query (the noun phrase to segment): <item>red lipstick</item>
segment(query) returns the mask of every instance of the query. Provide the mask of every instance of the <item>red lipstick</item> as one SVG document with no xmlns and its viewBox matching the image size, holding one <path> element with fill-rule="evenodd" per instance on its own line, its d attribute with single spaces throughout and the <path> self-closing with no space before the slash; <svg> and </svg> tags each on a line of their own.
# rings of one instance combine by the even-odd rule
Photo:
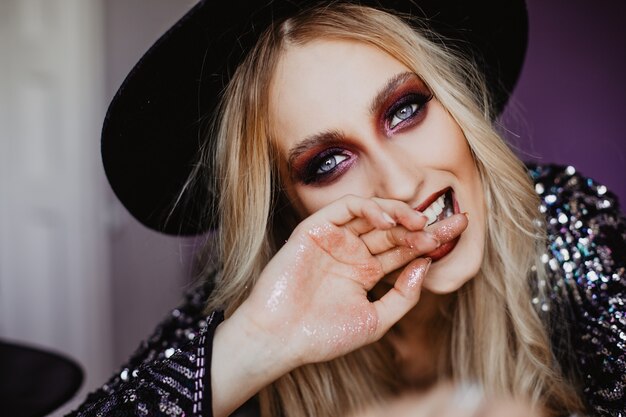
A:
<svg viewBox="0 0 626 417">
<path fill-rule="evenodd" d="M 451 189 L 451 187 L 447 187 L 447 188 L 441 190 L 431 195 L 425 200 L 417 207 L 416 206 L 415 210 L 422 212 L 442 195 L 446 193 L 447 191 Z M 456 212 L 456 199 L 455 201 L 455 214 Z"/>
<path fill-rule="evenodd" d="M 434 262 L 439 260 L 445 256 L 453 250 L 459 241 L 460 235 L 457 236 L 458 228 L 451 224 L 437 225 L 440 220 L 427 227 L 427 230 L 435 236 L 439 241 L 444 242 L 441 246 L 425 255 L 431 258 Z M 430 205 L 440 197 L 449 191 L 452 202 L 454 216 L 460 212 L 460 209 L 454 193 L 450 186 L 435 193 L 430 196 L 415 209 L 422 212 L 427 209 Z"/>
</svg>

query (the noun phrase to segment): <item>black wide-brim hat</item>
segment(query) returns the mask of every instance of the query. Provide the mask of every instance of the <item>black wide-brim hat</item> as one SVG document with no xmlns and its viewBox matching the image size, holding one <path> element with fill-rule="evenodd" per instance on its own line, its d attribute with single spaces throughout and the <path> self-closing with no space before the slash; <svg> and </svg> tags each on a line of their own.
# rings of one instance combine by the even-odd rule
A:
<svg viewBox="0 0 626 417">
<path fill-rule="evenodd" d="M 190 10 L 151 47 L 130 72 L 109 106 L 102 130 L 102 157 L 107 177 L 116 195 L 135 218 L 149 228 L 172 235 L 198 235 L 215 227 L 218 218 L 205 219 L 207 208 L 215 208 L 218 190 L 195 188 L 182 198 L 183 204 L 174 205 L 196 162 L 209 120 L 231 75 L 261 34 L 268 26 L 307 8 L 331 1 L 293 0 L 202 0 Z M 476 61 L 486 78 L 497 112 L 501 112 L 518 78 L 526 51 L 528 26 L 526 7 L 523 0 L 355 0 L 350 2 L 426 19 L 428 26 L 444 37 L 447 46 L 452 46 Z"/>
</svg>

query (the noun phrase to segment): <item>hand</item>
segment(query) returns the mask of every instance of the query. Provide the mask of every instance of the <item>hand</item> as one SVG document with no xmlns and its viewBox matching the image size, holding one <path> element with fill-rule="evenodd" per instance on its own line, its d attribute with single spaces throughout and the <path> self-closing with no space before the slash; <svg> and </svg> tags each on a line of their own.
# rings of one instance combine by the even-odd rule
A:
<svg viewBox="0 0 626 417">
<path fill-rule="evenodd" d="M 248 300 L 235 313 L 245 316 L 247 322 L 254 326 L 258 338 L 275 341 L 274 350 L 283 362 L 294 368 L 303 364 L 330 360 L 379 339 L 418 302 L 422 281 L 430 264 L 430 260 L 417 257 L 433 250 L 441 243 L 429 233 L 423 232 L 427 219 L 401 201 L 346 196 L 320 210 L 302 222 L 294 231 L 287 242 L 264 269 Z M 371 303 L 367 297 L 368 292 L 384 275 L 404 266 L 393 287 L 377 301 Z M 467 217 L 456 215 L 441 222 L 441 227 L 448 225 L 456 231 L 455 237 L 467 227 Z"/>
<path fill-rule="evenodd" d="M 428 233 L 423 230 L 427 219 L 401 201 L 346 196 L 316 212 L 297 226 L 288 240 L 263 270 L 248 299 L 215 330 L 211 368 L 214 416 L 226 416 L 262 388 L 300 365 L 333 359 L 378 339 L 418 302 L 422 282 L 430 261 L 419 257 L 460 234 L 467 226 L 467 216 L 454 215 L 429 227 Z M 368 292 L 383 276 L 403 267 L 393 287 L 377 301 L 371 302 L 367 299 Z M 452 233 L 438 233 L 445 228 Z"/>
</svg>

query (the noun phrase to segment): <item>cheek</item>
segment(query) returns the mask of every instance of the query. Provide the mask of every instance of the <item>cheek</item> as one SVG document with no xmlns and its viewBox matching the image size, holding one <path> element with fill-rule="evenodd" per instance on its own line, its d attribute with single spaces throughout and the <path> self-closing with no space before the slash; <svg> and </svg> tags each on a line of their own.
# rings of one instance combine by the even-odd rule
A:
<svg viewBox="0 0 626 417">
<path fill-rule="evenodd" d="M 474 169 L 474 161 L 469 146 L 461 129 L 452 118 L 447 113 L 442 111 L 439 115 L 439 119 L 432 126 L 427 133 L 430 139 L 424 142 L 421 151 L 433 161 L 439 161 L 441 167 L 453 172 L 460 172 L 467 174 Z"/>
<path fill-rule="evenodd" d="M 340 181 L 319 187 L 297 184 L 293 184 L 290 188 L 290 196 L 302 219 L 314 213 L 333 202 L 347 195 L 355 195 L 367 198 L 373 196 L 373 190 L 367 179 L 368 177 L 361 166 L 356 165 L 351 167 L 342 177 Z"/>
<path fill-rule="evenodd" d="M 466 176 L 474 167 L 473 157 L 463 133 L 459 126 L 438 101 L 432 100 L 429 110 L 424 123 L 415 129 L 410 130 L 396 138 L 402 147 L 404 155 L 411 155 L 411 159 L 416 162 L 419 166 L 431 168 L 438 171 L 445 171 L 459 177 Z"/>
<path fill-rule="evenodd" d="M 336 184 L 329 186 L 317 188 L 315 187 L 296 187 L 296 196 L 305 216 L 311 215 L 322 208 L 342 197 L 351 194 L 351 195 L 366 196 L 368 193 L 364 190 L 359 181 L 356 179 L 340 181 Z"/>
</svg>

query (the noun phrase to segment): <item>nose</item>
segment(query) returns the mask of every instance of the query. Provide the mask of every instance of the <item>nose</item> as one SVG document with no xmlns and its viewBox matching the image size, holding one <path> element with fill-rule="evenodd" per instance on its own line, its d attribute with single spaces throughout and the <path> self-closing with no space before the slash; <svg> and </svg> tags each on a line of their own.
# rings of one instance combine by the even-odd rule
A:
<svg viewBox="0 0 626 417">
<path fill-rule="evenodd" d="M 423 183 L 424 179 L 424 170 L 414 158 L 405 150 L 391 146 L 386 146 L 385 149 L 379 149 L 375 156 L 371 161 L 371 171 L 370 175 L 376 196 L 381 198 L 394 199 L 409 203 L 414 202 Z"/>
</svg>

